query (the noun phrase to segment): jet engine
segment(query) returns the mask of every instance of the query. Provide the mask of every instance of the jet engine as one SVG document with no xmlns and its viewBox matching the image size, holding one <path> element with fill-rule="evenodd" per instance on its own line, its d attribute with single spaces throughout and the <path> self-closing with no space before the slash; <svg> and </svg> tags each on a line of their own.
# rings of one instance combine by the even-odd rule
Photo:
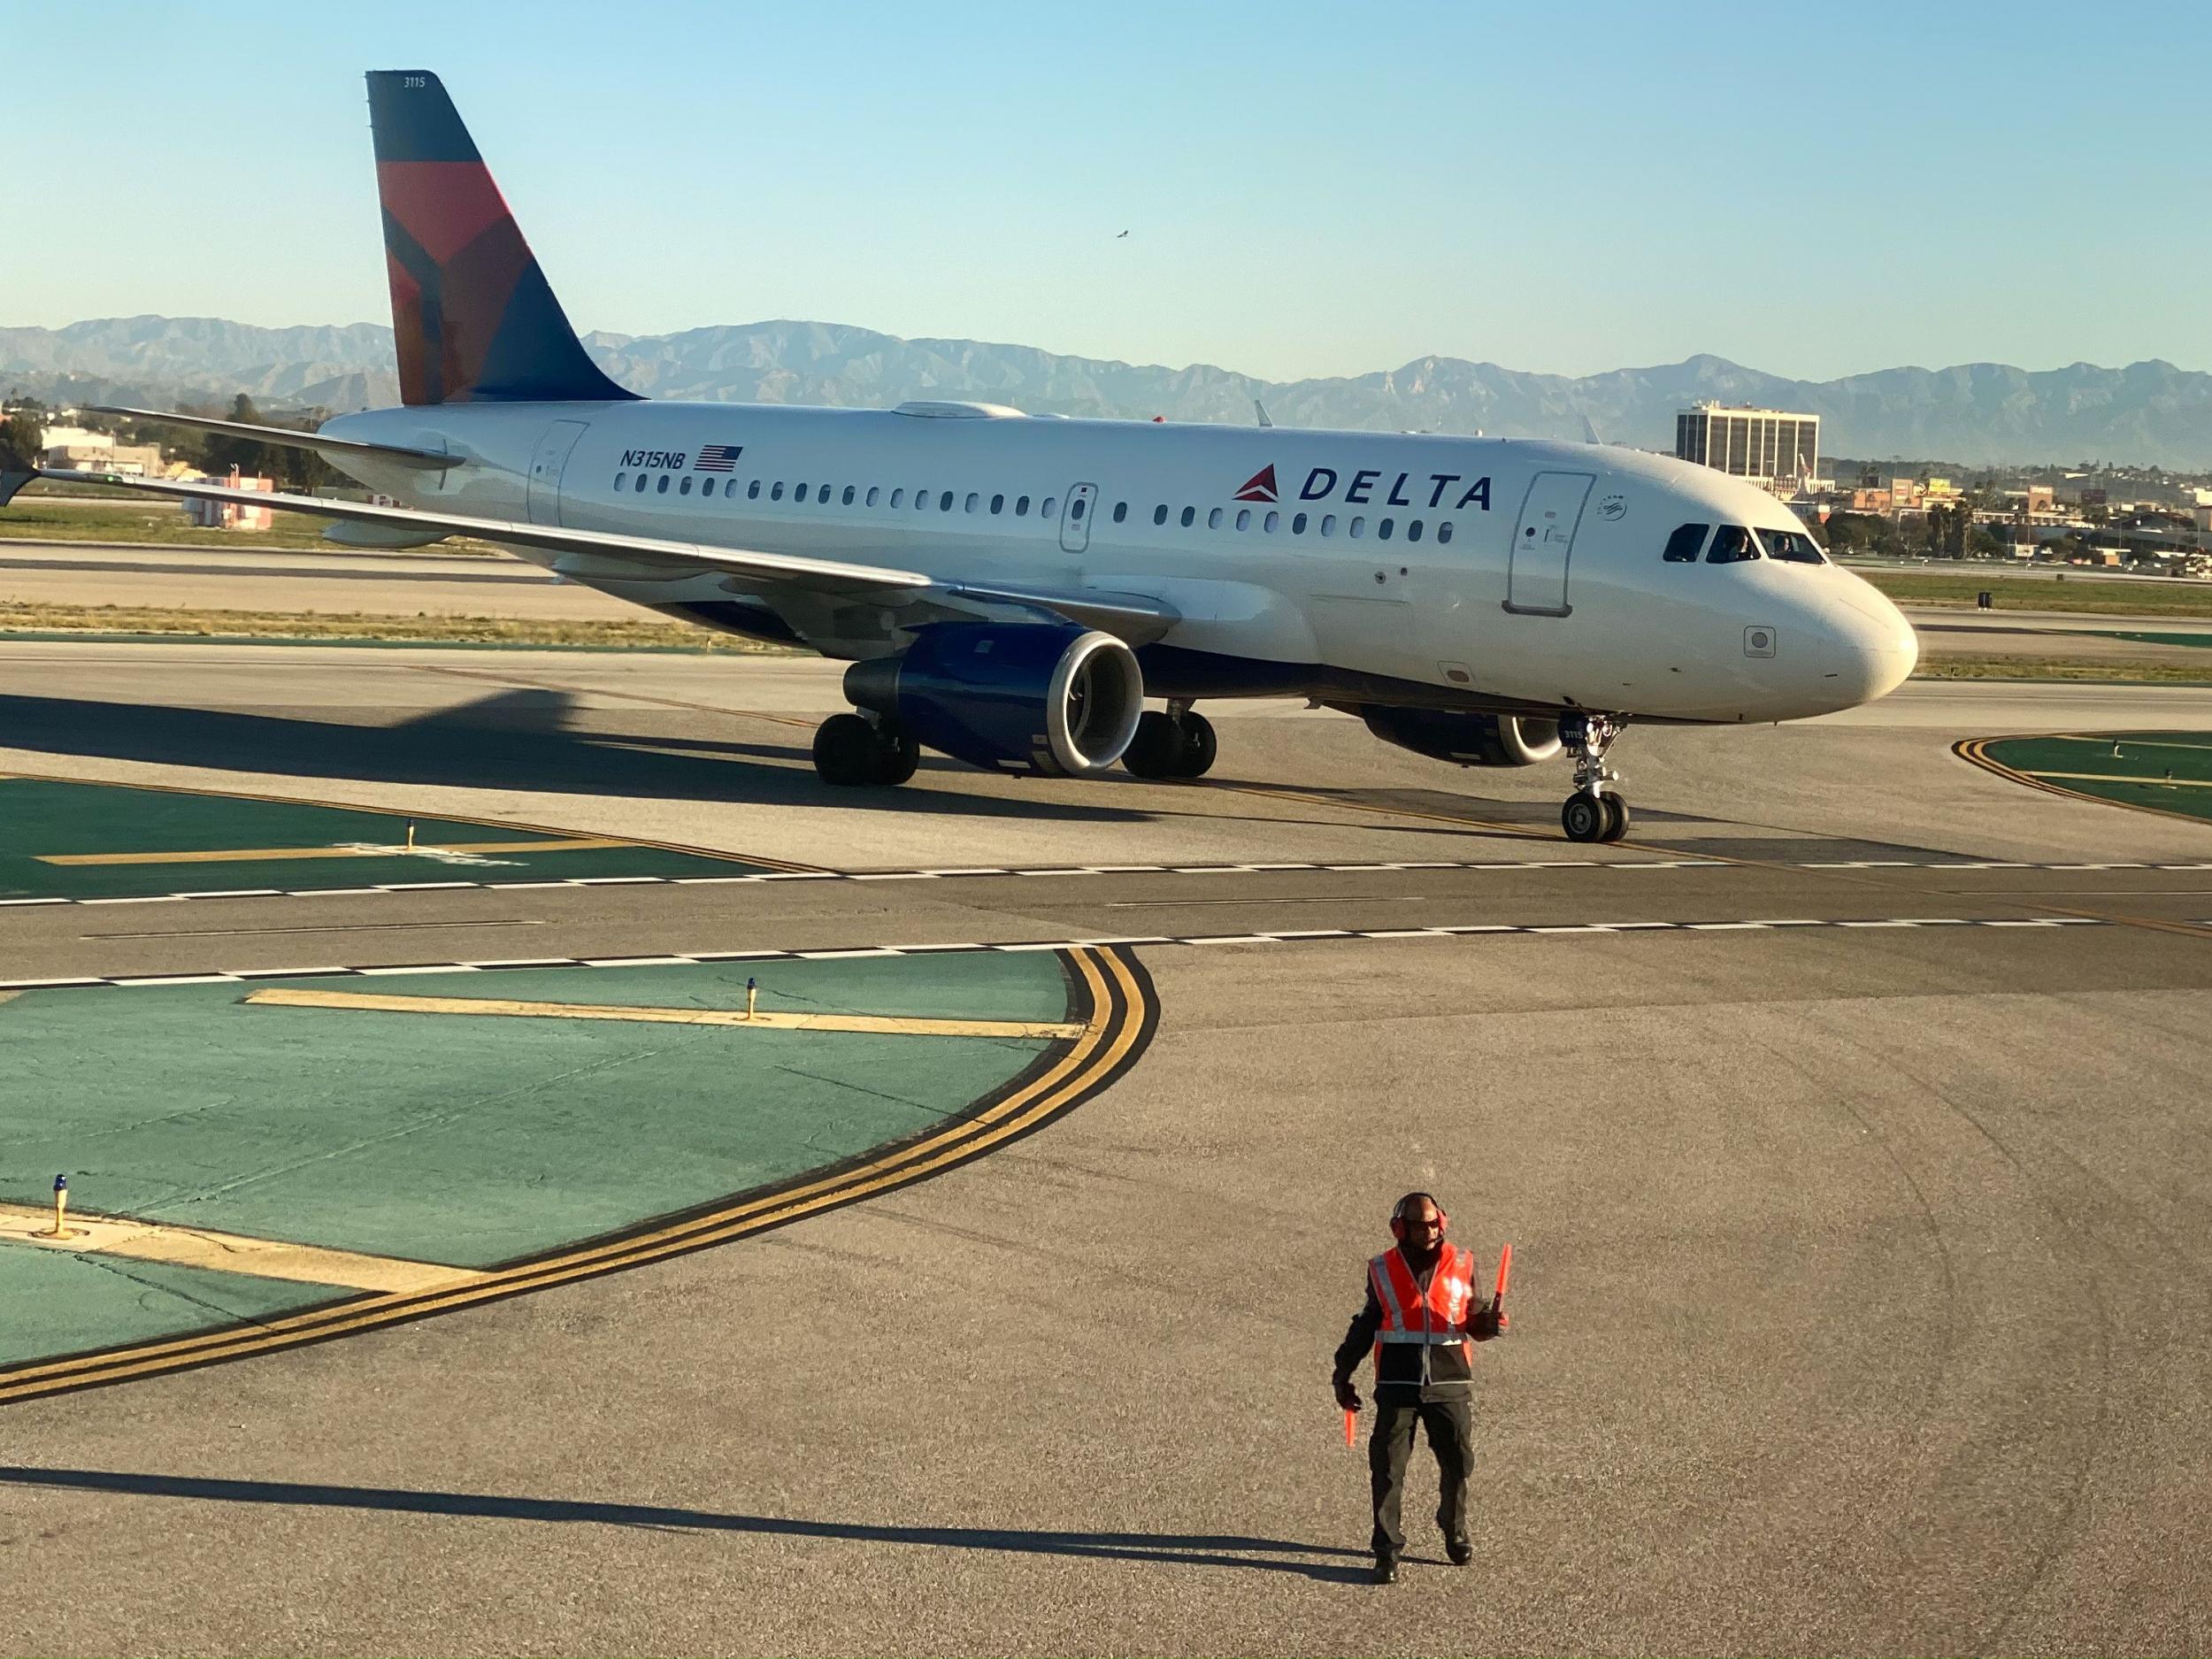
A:
<svg viewBox="0 0 2212 1659">
<path fill-rule="evenodd" d="M 1563 752 L 1555 718 L 1402 707 L 1365 705 L 1356 710 L 1372 734 L 1385 741 L 1431 757 L 1468 766 L 1524 766 L 1552 759 Z"/>
<path fill-rule="evenodd" d="M 1100 774 L 1118 762 L 1135 733 L 1143 702 L 1142 672 L 1127 644 L 1110 634 L 1074 625 L 947 622 L 925 625 L 903 653 L 854 663 L 844 675 L 845 695 L 856 706 L 887 717 L 923 745 L 988 769 L 1077 777 Z"/>
</svg>

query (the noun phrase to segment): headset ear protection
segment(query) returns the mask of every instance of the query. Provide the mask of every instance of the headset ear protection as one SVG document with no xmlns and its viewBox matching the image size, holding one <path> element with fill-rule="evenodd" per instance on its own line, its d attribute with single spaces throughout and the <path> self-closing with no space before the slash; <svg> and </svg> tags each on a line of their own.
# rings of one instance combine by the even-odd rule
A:
<svg viewBox="0 0 2212 1659">
<path fill-rule="evenodd" d="M 1394 1207 L 1389 1222 L 1390 1230 L 1394 1239 L 1402 1242 L 1406 1239 L 1408 1232 L 1407 1210 L 1413 1203 L 1425 1199 L 1436 1208 L 1439 1223 L 1439 1238 L 1442 1238 L 1448 1228 L 1448 1216 L 1431 1194 L 1417 1192 L 1407 1194 Z"/>
</svg>

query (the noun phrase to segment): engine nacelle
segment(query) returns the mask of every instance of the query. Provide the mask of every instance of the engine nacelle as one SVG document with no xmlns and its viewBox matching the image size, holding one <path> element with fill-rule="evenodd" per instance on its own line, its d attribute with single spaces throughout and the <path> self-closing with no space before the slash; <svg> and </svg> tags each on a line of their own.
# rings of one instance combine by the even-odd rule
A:
<svg viewBox="0 0 2212 1659">
<path fill-rule="evenodd" d="M 1563 752 L 1555 718 L 1466 712 L 1403 707 L 1365 705 L 1357 710 L 1371 733 L 1385 741 L 1430 757 L 1469 766 L 1524 766 L 1552 759 Z"/>
<path fill-rule="evenodd" d="M 1085 777 L 1104 772 L 1118 760 L 1134 734 L 1143 703 L 1142 672 L 1130 647 L 1112 635 L 1072 625 L 945 622 L 923 626 L 904 653 L 854 663 L 844 675 L 845 695 L 852 703 L 895 720 L 921 744 L 987 769 Z"/>
</svg>

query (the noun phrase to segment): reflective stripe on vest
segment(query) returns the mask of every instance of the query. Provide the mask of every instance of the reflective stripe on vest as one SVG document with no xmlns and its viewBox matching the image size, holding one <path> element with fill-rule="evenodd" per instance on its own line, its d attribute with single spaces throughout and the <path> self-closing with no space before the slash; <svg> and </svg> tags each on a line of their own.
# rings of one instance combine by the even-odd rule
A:
<svg viewBox="0 0 2212 1659">
<path fill-rule="evenodd" d="M 1377 1343 L 1410 1343 L 1440 1347 L 1466 1340 L 1463 1330 L 1473 1299 L 1473 1253 L 1448 1242 L 1441 1246 L 1425 1294 L 1402 1250 L 1394 1248 L 1370 1260 L 1370 1276 L 1382 1315 Z"/>
</svg>

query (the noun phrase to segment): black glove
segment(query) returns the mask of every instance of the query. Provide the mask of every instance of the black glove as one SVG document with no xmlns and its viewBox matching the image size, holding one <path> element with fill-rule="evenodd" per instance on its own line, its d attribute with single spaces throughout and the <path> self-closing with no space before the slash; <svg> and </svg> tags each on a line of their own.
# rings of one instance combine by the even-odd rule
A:
<svg viewBox="0 0 2212 1659">
<path fill-rule="evenodd" d="M 1491 1340 L 1507 1333 L 1510 1322 L 1494 1300 L 1479 1305 L 1469 1324 L 1470 1334 L 1478 1341 Z"/>
<path fill-rule="evenodd" d="M 1333 1378 L 1333 1389 L 1337 1403 L 1345 1410 L 1356 1411 L 1362 1409 L 1361 1396 L 1348 1378 Z"/>
</svg>

